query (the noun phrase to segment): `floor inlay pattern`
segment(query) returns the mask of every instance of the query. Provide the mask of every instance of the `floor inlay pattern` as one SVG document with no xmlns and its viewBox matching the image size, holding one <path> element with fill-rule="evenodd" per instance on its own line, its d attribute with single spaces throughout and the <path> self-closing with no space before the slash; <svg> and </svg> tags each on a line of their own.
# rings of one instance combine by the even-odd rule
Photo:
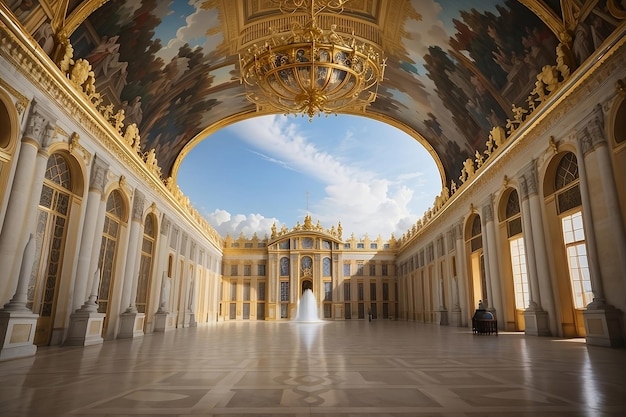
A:
<svg viewBox="0 0 626 417">
<path fill-rule="evenodd" d="M 209 326 L 150 334 L 138 339 L 109 341 L 100 346 L 39 348 L 36 357 L 0 362 L 0 417 L 50 417 L 73 416 L 106 417 L 155 416 L 174 417 L 193 416 L 234 417 L 242 416 L 395 417 L 496 417 L 563 416 L 626 417 L 626 350 L 588 346 L 581 341 L 525 336 L 519 333 L 501 333 L 496 336 L 475 336 L 467 329 L 391 321 L 347 321 L 299 324 L 286 322 L 227 322 Z"/>
</svg>

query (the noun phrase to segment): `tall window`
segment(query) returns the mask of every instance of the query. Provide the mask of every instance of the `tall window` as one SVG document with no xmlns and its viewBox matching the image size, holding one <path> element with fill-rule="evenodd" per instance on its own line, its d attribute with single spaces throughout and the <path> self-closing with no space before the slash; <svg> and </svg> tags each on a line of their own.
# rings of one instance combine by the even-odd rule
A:
<svg viewBox="0 0 626 417">
<path fill-rule="evenodd" d="M 570 215 L 562 218 L 562 225 L 572 289 L 575 308 L 583 308 L 593 301 L 593 296 L 585 242 L 585 237 L 582 219 L 582 212 L 578 211 Z"/>
<path fill-rule="evenodd" d="M 343 266 L 343 273 L 344 277 L 349 277 L 350 275 L 350 264 L 348 263 L 344 263 Z"/>
<path fill-rule="evenodd" d="M 282 257 L 280 260 L 280 275 L 283 276 L 288 276 L 289 274 L 289 258 L 286 257 Z"/>
<path fill-rule="evenodd" d="M 156 229 L 154 217 L 153 215 L 147 215 L 144 226 L 144 232 L 141 250 L 140 266 L 135 304 L 139 313 L 146 313 L 147 309 L 146 307 L 148 298 L 148 294 L 150 286 L 150 280 L 152 273 L 152 268 L 154 252 L 154 248 L 156 237 Z"/>
<path fill-rule="evenodd" d="M 507 230 L 511 260 L 516 309 L 520 310 L 525 309 L 529 306 L 530 301 L 529 296 L 529 289 L 526 258 L 525 252 L 524 239 L 522 233 L 521 214 L 519 198 L 518 194 L 516 190 L 512 190 L 509 194 L 505 211 Z"/>
<path fill-rule="evenodd" d="M 324 282 L 324 301 L 332 301 L 332 282 Z"/>
<path fill-rule="evenodd" d="M 327 257 L 323 258 L 323 276 L 326 277 L 330 277 L 331 275 L 331 259 Z"/>
<path fill-rule="evenodd" d="M 558 213 L 562 215 L 561 220 L 562 229 L 567 257 L 573 301 L 575 308 L 583 308 L 593 300 L 585 239 L 585 234 L 582 217 L 582 206 L 579 185 L 579 176 L 576 156 L 572 153 L 567 153 L 559 162 L 555 178 L 555 187 Z"/>
<path fill-rule="evenodd" d="M 258 267 L 257 275 L 260 276 L 265 276 L 266 274 L 266 268 L 265 264 L 259 264 Z"/>
<path fill-rule="evenodd" d="M 66 227 L 69 216 L 71 197 L 71 180 L 69 167 L 62 155 L 54 154 L 49 158 L 45 175 L 45 179 L 41 194 L 37 217 L 35 258 L 28 287 L 27 302 L 28 307 L 39 314 L 35 339 L 35 344 L 40 345 L 49 343 L 52 332 L 59 282 L 61 275 L 63 252 L 65 245 Z"/>
<path fill-rule="evenodd" d="M 288 312 L 289 290 L 289 282 L 287 281 L 281 281 L 280 284 L 280 297 L 281 305 L 280 303 L 281 313 L 281 318 L 288 318 Z"/>
<path fill-rule="evenodd" d="M 98 312 L 103 313 L 108 313 L 108 309 L 110 302 L 110 292 L 113 286 L 115 262 L 116 256 L 117 240 L 119 236 L 124 209 L 124 202 L 121 193 L 115 189 L 110 195 L 107 201 L 105 219 L 102 236 L 102 240 L 98 265 L 101 271 L 101 277 L 100 286 L 98 294 Z M 107 329 L 103 328 L 103 335 Z M 105 318 L 105 327 L 107 322 Z"/>
</svg>

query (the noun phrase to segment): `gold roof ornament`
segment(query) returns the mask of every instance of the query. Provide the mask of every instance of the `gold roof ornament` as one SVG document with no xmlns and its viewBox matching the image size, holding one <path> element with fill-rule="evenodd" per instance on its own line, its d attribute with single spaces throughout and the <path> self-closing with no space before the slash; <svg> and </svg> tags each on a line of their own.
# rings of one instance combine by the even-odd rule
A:
<svg viewBox="0 0 626 417">
<path fill-rule="evenodd" d="M 314 116 L 334 114 L 346 110 L 362 110 L 376 99 L 379 83 L 383 81 L 386 60 L 378 45 L 358 39 L 350 28 L 344 28 L 340 31 L 337 24 L 331 24 L 330 28 L 324 30 L 318 26 L 318 17 L 322 12 L 338 14 L 344 11 L 344 5 L 350 0 L 273 0 L 280 3 L 281 13 L 308 13 L 305 25 L 293 21 L 289 28 L 270 28 L 271 35 L 262 46 L 254 44 L 240 55 L 241 80 L 246 86 L 248 99 L 259 107 L 268 107 L 283 113 L 307 115 L 311 121 Z"/>
</svg>

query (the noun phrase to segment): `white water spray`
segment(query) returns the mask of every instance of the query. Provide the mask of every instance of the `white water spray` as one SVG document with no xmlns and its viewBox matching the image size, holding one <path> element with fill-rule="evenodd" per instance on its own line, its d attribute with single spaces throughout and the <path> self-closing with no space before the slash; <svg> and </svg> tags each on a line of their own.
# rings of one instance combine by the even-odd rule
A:
<svg viewBox="0 0 626 417">
<path fill-rule="evenodd" d="M 298 304 L 297 315 L 295 321 L 304 322 L 320 322 L 317 305 L 315 298 L 311 289 L 306 289 L 303 294 Z"/>
</svg>

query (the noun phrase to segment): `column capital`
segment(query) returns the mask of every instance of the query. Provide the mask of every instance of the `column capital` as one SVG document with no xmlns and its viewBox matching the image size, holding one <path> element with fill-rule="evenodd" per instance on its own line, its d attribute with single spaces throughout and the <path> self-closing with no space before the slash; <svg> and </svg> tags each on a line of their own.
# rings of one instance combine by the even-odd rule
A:
<svg viewBox="0 0 626 417">
<path fill-rule="evenodd" d="M 168 235 L 171 223 L 170 219 L 164 214 L 161 223 L 161 234 L 165 236 L 167 236 Z"/>
<path fill-rule="evenodd" d="M 529 195 L 529 192 L 527 183 L 525 178 L 523 175 L 518 178 L 519 183 L 520 199 L 523 200 L 527 199 Z"/>
<path fill-rule="evenodd" d="M 604 130 L 604 119 L 601 105 L 596 105 L 590 114 L 580 123 L 576 127 L 576 139 L 583 155 L 585 156 L 600 146 L 607 145 L 607 139 Z"/>
<path fill-rule="evenodd" d="M 107 173 L 109 169 L 109 165 L 105 162 L 96 154 L 94 157 L 91 170 L 89 189 L 100 193 L 101 195 L 104 194 L 104 190 Z"/>
<path fill-rule="evenodd" d="M 52 117 L 34 100 L 33 101 L 28 117 L 25 129 L 22 137 L 22 141 L 35 141 L 39 148 L 47 149 L 48 147 L 56 136 L 55 124 L 51 122 Z"/>
<path fill-rule="evenodd" d="M 134 190 L 133 205 L 131 221 L 135 221 L 141 223 L 142 223 L 143 214 L 145 203 L 145 196 L 140 190 L 136 189 Z"/>
<path fill-rule="evenodd" d="M 491 194 L 490 197 L 488 201 L 482 206 L 482 216 L 484 219 L 485 223 L 488 222 L 493 222 L 494 218 L 493 217 L 493 207 L 491 199 Z"/>
</svg>

